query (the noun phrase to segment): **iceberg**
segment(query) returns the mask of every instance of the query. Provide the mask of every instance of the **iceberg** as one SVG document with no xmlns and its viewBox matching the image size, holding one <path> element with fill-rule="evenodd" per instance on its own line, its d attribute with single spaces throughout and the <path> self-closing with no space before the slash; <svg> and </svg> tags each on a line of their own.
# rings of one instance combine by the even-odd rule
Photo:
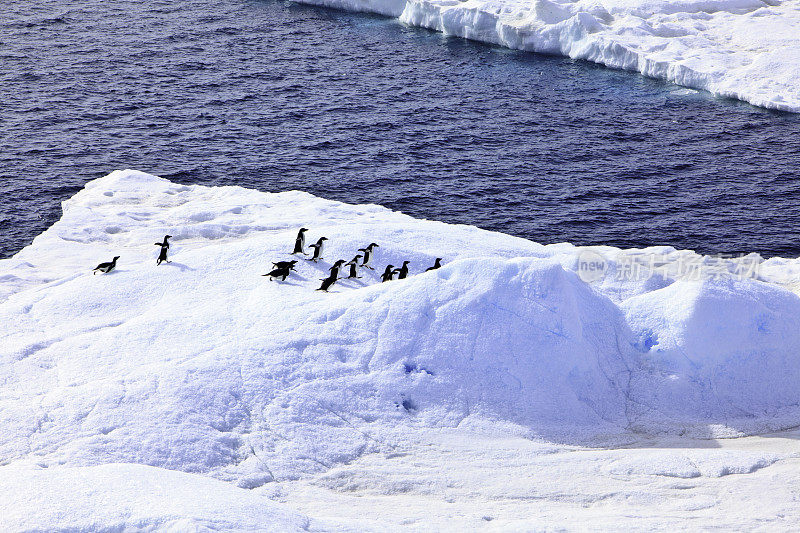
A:
<svg viewBox="0 0 800 533">
<path fill-rule="evenodd" d="M 357 515 L 345 519 L 315 505 L 323 496 L 360 491 L 387 495 L 441 493 L 439 465 L 412 481 L 386 466 L 410 454 L 419 459 L 403 468 L 425 468 L 472 441 L 476 446 L 457 453 L 475 468 L 463 484 L 473 483 L 486 459 L 520 472 L 520 453 L 546 471 L 596 476 L 598 468 L 626 476 L 710 479 L 754 473 L 794 457 L 792 445 L 754 450 L 696 450 L 689 457 L 674 450 L 612 450 L 650 439 L 691 439 L 699 443 L 786 430 L 800 426 L 800 265 L 796 260 L 750 256 L 747 273 L 736 258 L 716 259 L 663 246 L 639 250 L 538 243 L 473 227 L 421 220 L 375 205 L 347 205 L 296 191 L 268 193 L 236 187 L 185 186 L 138 171 L 117 171 L 93 181 L 63 205 L 63 217 L 12 258 L 0 261 L 0 451 L 4 493 L 18 494 L 5 505 L 18 509 L 13 529 L 107 527 L 217 527 L 246 530 L 260 520 L 284 530 L 388 527 Z M 323 262 L 301 261 L 285 283 L 262 277 L 275 261 L 289 259 L 296 230 L 307 226 L 309 238 L 329 237 Z M 335 259 L 348 259 L 369 242 L 379 243 L 375 273 L 362 270 L 363 279 L 339 281 L 328 294 L 315 290 Z M 124 481 L 134 475 L 161 487 L 185 486 L 187 492 L 219 491 L 219 500 L 205 501 L 193 515 L 189 499 L 165 503 L 146 495 L 146 485 Z M 96 495 L 95 482 L 132 503 L 92 516 L 62 511 L 63 500 L 79 507 Z M 56 507 L 40 513 L 42 502 L 13 487 L 30 482 L 46 488 Z M 382 266 L 412 261 L 408 279 L 379 283 Z M 171 262 L 156 266 L 155 241 L 172 234 Z M 119 254 L 119 266 L 109 274 L 92 275 L 92 267 Z M 506 497 L 511 488 L 481 481 L 489 500 Z M 84 481 L 73 500 L 65 500 L 72 474 Z M 632 276 L 631 264 L 650 267 L 647 276 Z M 422 516 L 416 527 L 449 524 Z M 240 523 L 218 522 L 227 507 Z M 424 272 L 436 257 L 444 258 L 442 269 Z M 268 504 L 254 514 L 255 493 Z M 697 276 L 687 276 L 687 264 L 698 267 Z M 431 449 L 451 450 L 432 460 Z M 523 527 L 512 520 L 495 524 Z"/>
<path fill-rule="evenodd" d="M 299 0 L 304 3 L 350 10 L 371 12 L 397 18 L 404 23 L 427 28 L 451 35 L 521 50 L 558 55 L 595 62 L 609 67 L 639 72 L 644 75 L 718 95 L 742 100 L 761 107 L 800 113 L 800 4 L 795 0 L 529 0 Z"/>
</svg>

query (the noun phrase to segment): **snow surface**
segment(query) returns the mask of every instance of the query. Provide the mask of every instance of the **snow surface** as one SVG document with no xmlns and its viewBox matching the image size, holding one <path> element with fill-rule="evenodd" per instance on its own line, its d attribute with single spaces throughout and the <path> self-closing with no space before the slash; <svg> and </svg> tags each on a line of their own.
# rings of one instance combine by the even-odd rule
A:
<svg viewBox="0 0 800 533">
<path fill-rule="evenodd" d="M 9 496 L 0 506 L 0 530 L 257 529 L 378 530 L 403 526 L 422 529 L 584 527 L 586 519 L 607 527 L 667 527 L 690 515 L 699 524 L 784 526 L 799 518 L 791 488 L 781 489 L 772 504 L 753 507 L 751 499 L 777 478 L 795 486 L 799 457 L 793 428 L 800 426 L 800 266 L 796 260 L 752 258 L 759 266 L 750 279 L 732 275 L 736 264 L 666 247 L 637 250 L 540 244 L 475 228 L 414 219 L 375 205 L 347 205 L 295 191 L 271 194 L 235 187 L 183 186 L 137 171 L 118 171 L 93 181 L 63 205 L 63 218 L 12 258 L 0 262 L 0 426 L 0 488 Z M 287 259 L 300 226 L 309 227 L 308 238 L 329 237 L 324 262 L 302 262 L 284 284 L 262 277 L 275 261 Z M 376 271 L 359 280 L 338 282 L 328 294 L 314 290 L 335 259 L 348 259 L 369 242 L 377 242 Z M 655 274 L 642 279 L 619 275 L 631 258 L 660 257 Z M 377 283 L 384 265 L 412 261 L 409 279 Z M 589 281 L 578 266 L 589 253 L 606 261 L 605 275 Z M 162 235 L 173 235 L 169 264 L 154 265 Z M 690 261 L 708 268 L 696 280 L 684 276 L 678 267 Z M 116 271 L 93 276 L 92 267 L 121 255 Z M 444 257 L 442 269 L 422 273 L 435 257 Z M 779 435 L 719 440 L 780 431 Z"/>
<path fill-rule="evenodd" d="M 559 55 L 596 62 L 610 67 L 636 71 L 645 75 L 772 109 L 800 112 L 800 0 L 441 0 L 299 0 L 304 3 L 377 13 L 398 18 L 409 25 L 425 27 L 448 34 L 516 49 Z"/>
</svg>

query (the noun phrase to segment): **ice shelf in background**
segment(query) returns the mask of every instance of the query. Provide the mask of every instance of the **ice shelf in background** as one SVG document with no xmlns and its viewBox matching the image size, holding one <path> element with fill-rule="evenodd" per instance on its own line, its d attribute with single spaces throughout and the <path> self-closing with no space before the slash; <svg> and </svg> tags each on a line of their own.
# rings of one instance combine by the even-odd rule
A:
<svg viewBox="0 0 800 533">
<path fill-rule="evenodd" d="M 611 67 L 640 72 L 645 75 L 773 109 L 800 113 L 800 2 L 772 0 L 578 0 L 299 0 L 303 3 L 376 13 L 397 18 L 407 24 L 510 48 L 583 59 Z"/>
</svg>

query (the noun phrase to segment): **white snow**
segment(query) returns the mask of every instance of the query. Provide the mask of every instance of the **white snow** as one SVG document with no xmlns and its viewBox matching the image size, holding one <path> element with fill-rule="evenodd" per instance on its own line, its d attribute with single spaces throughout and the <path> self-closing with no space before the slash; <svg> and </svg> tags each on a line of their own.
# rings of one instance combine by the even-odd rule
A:
<svg viewBox="0 0 800 533">
<path fill-rule="evenodd" d="M 295 191 L 271 194 L 234 187 L 183 186 L 136 171 L 118 171 L 92 182 L 64 204 L 63 218 L 12 258 L 0 263 L 0 447 L 1 529 L 78 530 L 105 528 L 379 530 L 403 526 L 420 529 L 584 527 L 587 519 L 601 527 L 668 528 L 690 516 L 699 525 L 786 527 L 799 517 L 790 488 L 777 490 L 769 505 L 752 506 L 770 483 L 796 484 L 800 414 L 800 262 L 786 259 L 717 260 L 666 247 L 635 250 L 537 243 L 476 228 L 415 219 L 374 205 L 346 205 Z M 328 236 L 324 262 L 303 262 L 285 284 L 262 277 L 274 261 L 287 259 L 298 227 L 309 227 L 308 242 Z M 315 291 L 334 259 L 348 259 L 369 242 L 377 242 L 376 271 L 357 281 L 340 281 L 328 294 Z M 411 277 L 381 284 L 377 275 L 387 263 L 397 264 L 410 259 Z M 156 266 L 157 240 L 172 234 L 171 263 Z M 92 267 L 121 255 L 116 271 L 92 276 Z M 444 257 L 442 269 L 424 273 L 435 257 Z M 639 264 L 648 266 L 647 276 L 634 276 Z M 193 495 L 219 495 L 196 502 Z"/>
<path fill-rule="evenodd" d="M 630 70 L 692 88 L 706 90 L 716 95 L 744 100 L 757 106 L 800 113 L 800 2 L 796 0 L 449 0 L 299 0 L 304 3 L 377 13 L 398 18 L 409 25 L 425 27 L 448 34 L 516 49 L 559 55 L 596 62 L 610 67 Z"/>
<path fill-rule="evenodd" d="M 22 531 L 45 530 L 55 527 L 70 531 L 206 531 L 211 530 L 234 531 L 268 531 L 283 532 L 308 530 L 309 520 L 281 505 L 270 502 L 250 491 L 207 477 L 135 464 L 107 464 L 98 466 L 49 469 L 30 464 L 21 464 L 0 467 L 0 492 L 5 496 L 0 501 L 0 522 L 4 531 Z"/>
</svg>

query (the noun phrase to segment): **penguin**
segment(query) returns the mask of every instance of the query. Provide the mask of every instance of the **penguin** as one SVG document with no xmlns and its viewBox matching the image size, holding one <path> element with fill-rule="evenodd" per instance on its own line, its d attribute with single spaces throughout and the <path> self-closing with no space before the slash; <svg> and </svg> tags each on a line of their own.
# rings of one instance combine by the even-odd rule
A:
<svg viewBox="0 0 800 533">
<path fill-rule="evenodd" d="M 350 271 L 348 279 L 357 278 L 361 278 L 361 276 L 358 276 L 358 265 L 359 267 L 358 261 L 362 256 L 361 254 L 357 254 L 350 262 L 344 264 L 346 265 L 350 265 Z"/>
<path fill-rule="evenodd" d="M 311 248 L 314 248 L 314 252 L 313 257 L 307 260 L 316 262 L 321 259 L 323 259 L 322 255 L 324 243 L 327 239 L 326 237 L 322 237 L 315 243 L 310 245 Z"/>
<path fill-rule="evenodd" d="M 345 262 L 344 260 L 337 260 L 330 268 L 330 276 L 328 277 L 332 277 L 338 279 L 338 277 L 339 271 L 341 267 Z"/>
<path fill-rule="evenodd" d="M 330 276 L 330 277 L 323 279 L 320 288 L 319 288 L 315 290 L 321 291 L 328 292 L 328 289 L 336 282 L 337 278 Z"/>
<path fill-rule="evenodd" d="M 157 259 L 157 265 L 161 265 L 161 262 L 166 262 L 168 263 L 172 262 L 168 260 L 167 257 L 168 250 L 170 246 L 168 239 L 172 237 L 171 235 L 165 235 L 163 242 L 159 243 L 153 243 L 156 245 L 161 247 L 160 253 Z"/>
<path fill-rule="evenodd" d="M 309 230 L 306 228 L 301 228 L 298 233 L 296 239 L 294 247 L 292 254 L 300 253 L 304 255 L 308 255 L 304 250 L 305 242 L 305 232 Z"/>
<path fill-rule="evenodd" d="M 441 258 L 436 258 L 433 266 L 426 269 L 426 273 L 428 271 L 435 270 L 441 267 Z"/>
<path fill-rule="evenodd" d="M 294 260 L 290 261 L 286 261 L 272 262 L 273 266 L 277 269 L 283 269 L 294 270 L 294 268 L 297 262 L 297 260 Z"/>
<path fill-rule="evenodd" d="M 120 256 L 115 256 L 111 262 L 105 262 L 100 264 L 92 270 L 94 275 L 99 271 L 103 273 L 107 273 L 114 269 L 118 260 Z"/>
<path fill-rule="evenodd" d="M 384 272 L 381 276 L 382 282 L 386 282 L 392 280 L 395 272 L 393 265 L 389 264 L 386 268 Z"/>
<path fill-rule="evenodd" d="M 373 270 L 375 269 L 371 265 L 374 253 L 373 250 L 374 247 L 379 247 L 379 245 L 375 243 L 372 243 L 363 249 L 359 249 L 358 251 L 364 252 L 364 257 L 361 266 Z"/>
<path fill-rule="evenodd" d="M 397 270 L 398 274 L 398 279 L 404 279 L 407 277 L 409 269 L 408 270 L 408 265 L 411 261 L 404 261 L 403 264 L 400 269 Z"/>
<path fill-rule="evenodd" d="M 289 267 L 279 267 L 274 269 L 267 274 L 262 275 L 265 276 L 269 276 L 271 281 L 277 278 L 281 278 L 281 281 L 285 281 L 290 274 L 291 268 Z"/>
</svg>

